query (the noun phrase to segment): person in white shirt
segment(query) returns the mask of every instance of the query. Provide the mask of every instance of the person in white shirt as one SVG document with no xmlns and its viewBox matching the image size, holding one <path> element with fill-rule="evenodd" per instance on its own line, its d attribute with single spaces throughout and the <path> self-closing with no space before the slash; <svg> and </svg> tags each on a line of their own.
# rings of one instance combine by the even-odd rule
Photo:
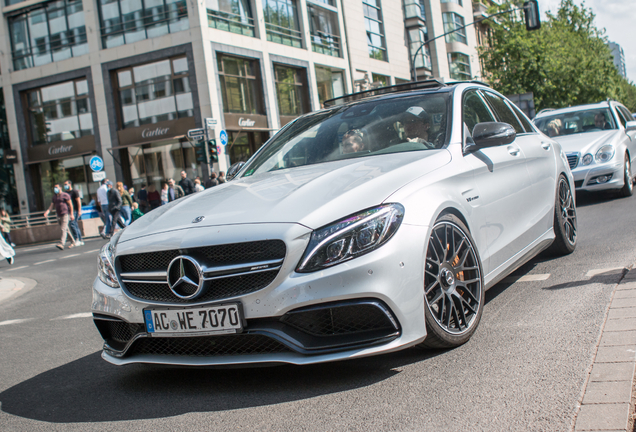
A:
<svg viewBox="0 0 636 432">
<path fill-rule="evenodd" d="M 110 228 L 111 220 L 110 212 L 108 210 L 108 200 L 107 196 L 108 188 L 107 183 L 109 182 L 108 178 L 101 181 L 101 186 L 98 188 L 96 193 L 97 197 L 96 203 L 99 216 L 104 224 L 103 234 L 108 233 Z"/>
</svg>

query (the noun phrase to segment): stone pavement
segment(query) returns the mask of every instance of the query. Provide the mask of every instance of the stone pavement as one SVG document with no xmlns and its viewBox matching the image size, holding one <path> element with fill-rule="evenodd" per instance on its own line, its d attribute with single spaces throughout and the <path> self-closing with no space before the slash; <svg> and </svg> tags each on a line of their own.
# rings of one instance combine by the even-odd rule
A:
<svg viewBox="0 0 636 432">
<path fill-rule="evenodd" d="M 629 271 L 615 289 L 608 309 L 600 338 L 574 425 L 574 431 L 627 431 L 631 423 L 629 417 L 636 358 L 636 269 Z"/>
</svg>

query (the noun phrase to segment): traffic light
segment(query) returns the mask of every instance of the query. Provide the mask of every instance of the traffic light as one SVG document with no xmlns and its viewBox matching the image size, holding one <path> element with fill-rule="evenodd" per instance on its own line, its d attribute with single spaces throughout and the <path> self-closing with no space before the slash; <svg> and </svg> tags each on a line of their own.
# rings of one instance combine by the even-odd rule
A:
<svg viewBox="0 0 636 432">
<path fill-rule="evenodd" d="M 194 144 L 197 163 L 198 162 L 206 163 L 206 153 L 204 143 L 203 141 L 197 141 Z"/>
<path fill-rule="evenodd" d="M 217 162 L 218 162 L 218 153 L 216 145 L 216 139 L 212 139 L 208 141 L 209 161 L 210 164 Z"/>
<path fill-rule="evenodd" d="M 538 2 L 537 0 L 530 0 L 525 2 L 523 6 L 525 18 L 526 28 L 528 31 L 540 29 L 541 26 Z"/>
</svg>

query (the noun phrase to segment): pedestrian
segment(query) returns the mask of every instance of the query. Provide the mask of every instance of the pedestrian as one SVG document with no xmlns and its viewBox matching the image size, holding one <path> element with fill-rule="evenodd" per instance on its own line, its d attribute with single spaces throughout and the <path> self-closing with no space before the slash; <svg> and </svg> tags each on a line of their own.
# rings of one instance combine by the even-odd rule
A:
<svg viewBox="0 0 636 432">
<path fill-rule="evenodd" d="M 179 182 L 179 186 L 182 188 L 185 195 L 188 195 L 193 193 L 196 192 L 194 184 L 192 180 L 188 178 L 186 173 L 185 171 L 181 171 L 180 176 L 181 174 L 181 179 Z"/>
<path fill-rule="evenodd" d="M 132 187 L 128 189 L 129 194 L 131 198 L 132 202 L 138 202 L 135 193 L 135 189 Z"/>
<path fill-rule="evenodd" d="M 142 182 L 141 188 L 138 192 L 137 194 L 137 198 L 142 212 L 147 213 L 150 209 L 146 188 L 146 184 Z"/>
<path fill-rule="evenodd" d="M 220 185 L 221 184 L 226 182 L 225 173 L 222 171 L 220 171 L 217 180 Z"/>
<path fill-rule="evenodd" d="M 132 204 L 132 219 L 133 223 L 135 221 L 142 216 L 143 216 L 143 213 L 140 211 L 138 203 L 136 203 L 136 202 Z"/>
<path fill-rule="evenodd" d="M 122 201 L 121 214 L 124 220 L 125 226 L 129 225 L 132 221 L 132 211 L 131 207 L 133 202 L 130 195 L 127 190 L 126 191 L 122 182 L 117 182 L 116 187 L 121 197 Z"/>
<path fill-rule="evenodd" d="M 161 200 L 159 192 L 157 191 L 156 190 L 155 186 L 151 184 L 148 188 L 148 192 L 147 194 L 149 206 L 149 211 L 158 207 L 161 205 Z"/>
<path fill-rule="evenodd" d="M 3 207 L 0 211 L 0 229 L 2 233 L 2 236 L 11 247 L 15 247 L 15 244 L 12 242 L 10 234 L 11 226 L 11 220 L 10 216 L 6 210 Z"/>
<path fill-rule="evenodd" d="M 70 235 L 71 239 L 71 245 L 68 247 L 71 248 L 79 245 L 75 243 L 75 240 L 69 230 L 68 224 L 70 220 L 74 220 L 73 207 L 70 195 L 62 191 L 59 184 L 55 184 L 53 190 L 54 194 L 50 205 L 43 215 L 46 218 L 52 209 L 55 208 L 58 223 L 60 226 L 62 232 L 60 242 L 55 246 L 62 251 L 65 247 L 67 235 Z"/>
<path fill-rule="evenodd" d="M 216 186 L 219 184 L 218 180 L 218 176 L 216 172 L 212 171 L 210 174 L 210 176 L 207 181 L 206 186 L 207 188 L 207 184 L 211 184 L 210 185 L 209 187 Z"/>
<path fill-rule="evenodd" d="M 9 264 L 12 265 L 14 264 L 14 260 L 15 252 L 11 245 L 5 241 L 3 236 L 0 236 L 0 256 L 1 256 L 6 259 Z"/>
<path fill-rule="evenodd" d="M 195 182 L 195 192 L 200 192 L 206 189 L 201 185 L 201 183 L 200 179 L 196 178 L 194 184 Z"/>
<path fill-rule="evenodd" d="M 102 232 L 99 234 L 103 237 L 109 232 L 110 228 L 110 214 L 108 210 L 108 200 L 107 196 L 108 188 L 107 183 L 110 181 L 106 178 L 102 180 L 101 185 L 97 190 L 96 194 L 97 196 L 96 205 L 98 212 L 98 214 L 104 225 Z"/>
<path fill-rule="evenodd" d="M 121 210 L 122 206 L 122 199 L 120 194 L 117 188 L 113 188 L 113 184 L 109 180 L 108 184 L 108 209 L 111 215 L 111 223 L 110 230 L 107 232 L 106 237 L 110 237 L 114 234 L 116 226 L 120 221 Z"/>
<path fill-rule="evenodd" d="M 74 220 L 69 221 L 69 227 L 77 245 L 83 245 L 81 233 L 79 226 L 79 221 L 82 214 L 82 205 L 81 198 L 79 193 L 80 192 L 73 188 L 71 180 L 69 179 L 64 182 L 63 190 L 71 197 L 71 201 L 73 204 L 74 214 Z"/>
<path fill-rule="evenodd" d="M 164 205 L 168 203 L 169 201 L 168 194 L 169 188 L 168 183 L 164 182 L 162 187 L 161 194 L 161 205 Z"/>
<path fill-rule="evenodd" d="M 171 177 L 168 181 L 169 187 L 168 195 L 169 199 L 169 201 L 173 201 L 182 197 L 185 196 L 185 193 L 181 186 L 175 183 L 175 182 Z"/>
</svg>

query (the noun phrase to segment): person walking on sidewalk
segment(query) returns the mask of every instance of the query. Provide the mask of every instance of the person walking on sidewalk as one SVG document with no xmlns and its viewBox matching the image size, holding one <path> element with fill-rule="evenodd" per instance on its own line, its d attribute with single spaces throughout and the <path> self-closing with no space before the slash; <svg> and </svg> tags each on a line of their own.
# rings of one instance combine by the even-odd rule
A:
<svg viewBox="0 0 636 432">
<path fill-rule="evenodd" d="M 129 225 L 132 221 L 131 208 L 133 202 L 129 193 L 125 190 L 122 182 L 117 182 L 116 187 L 122 199 L 121 214 L 124 220 L 125 226 Z"/>
<path fill-rule="evenodd" d="M 10 233 L 11 225 L 11 219 L 7 211 L 3 207 L 0 211 L 0 231 L 2 232 L 2 236 L 11 247 L 15 246 L 11 239 Z"/>
<path fill-rule="evenodd" d="M 73 205 L 74 213 L 73 211 L 74 220 L 69 221 L 69 227 L 77 245 L 83 245 L 81 233 L 78 223 L 82 214 L 82 205 L 80 196 L 79 192 L 75 189 L 73 187 L 71 180 L 66 180 L 64 184 L 64 191 L 70 195 Z"/>
<path fill-rule="evenodd" d="M 120 218 L 121 209 L 123 204 L 121 196 L 119 192 L 116 188 L 113 188 L 113 184 L 109 181 L 107 184 L 108 188 L 108 209 L 110 213 L 111 217 L 111 222 L 110 229 L 105 236 L 111 237 L 115 230 Z"/>
<path fill-rule="evenodd" d="M 11 245 L 5 241 L 3 236 L 0 236 L 0 256 L 1 256 L 6 259 L 9 264 L 12 265 L 14 264 L 14 260 L 15 252 Z"/>
<path fill-rule="evenodd" d="M 69 220 L 74 220 L 73 210 L 73 206 L 70 195 L 62 191 L 59 184 L 55 184 L 53 189 L 54 193 L 52 200 L 52 202 L 49 207 L 44 213 L 45 219 L 54 207 L 56 211 L 57 220 L 62 232 L 60 243 L 55 246 L 62 251 L 65 247 L 67 235 L 69 235 L 69 227 L 68 229 Z M 73 237 L 70 233 L 71 241 L 69 248 L 77 246 Z"/>
<path fill-rule="evenodd" d="M 179 185 L 183 190 L 183 191 L 186 196 L 196 192 L 195 187 L 195 186 L 192 180 L 187 177 L 187 173 L 185 171 L 181 171 L 180 176 L 181 174 L 181 180 L 179 181 Z"/>
<path fill-rule="evenodd" d="M 110 228 L 110 214 L 108 210 L 108 200 L 107 196 L 108 190 L 108 184 L 109 180 L 107 178 L 102 180 L 101 185 L 97 190 L 96 194 L 97 196 L 96 204 L 99 216 L 104 224 L 104 228 L 100 234 L 103 237 L 109 232 Z"/>
</svg>

